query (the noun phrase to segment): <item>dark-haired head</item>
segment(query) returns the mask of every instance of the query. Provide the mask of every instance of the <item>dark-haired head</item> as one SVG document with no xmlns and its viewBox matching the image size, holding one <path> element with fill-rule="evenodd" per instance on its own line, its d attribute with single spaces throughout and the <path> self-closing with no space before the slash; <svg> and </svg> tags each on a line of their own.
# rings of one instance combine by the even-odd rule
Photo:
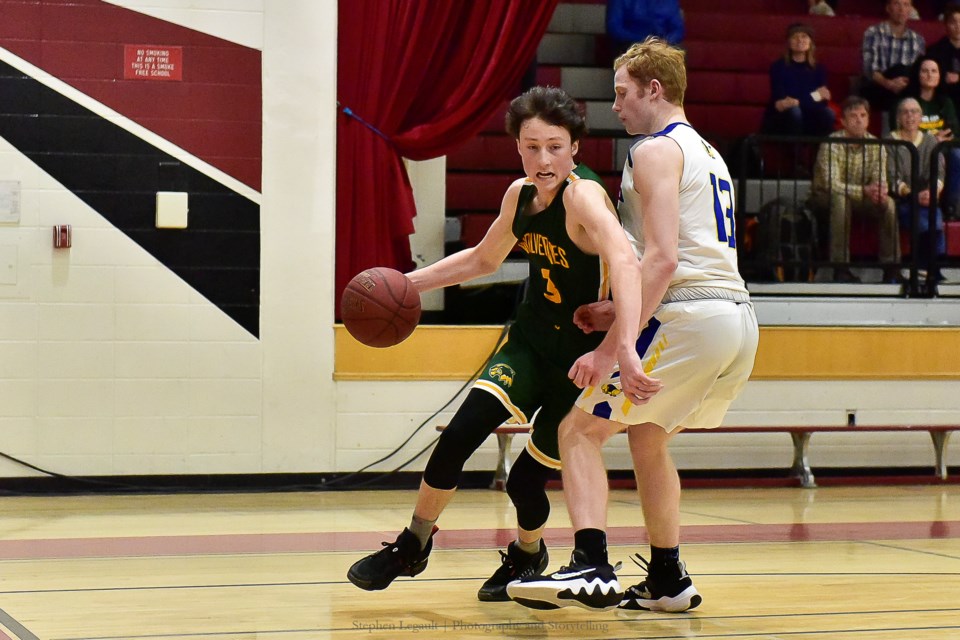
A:
<svg viewBox="0 0 960 640">
<path fill-rule="evenodd" d="M 507 132 L 517 140 L 520 136 L 520 131 L 524 122 L 534 118 L 538 118 L 551 125 L 563 127 L 570 133 L 571 142 L 576 142 L 587 133 L 586 123 L 580 105 L 563 90 L 555 87 L 535 86 L 511 102 L 506 114 L 505 123 Z"/>
</svg>

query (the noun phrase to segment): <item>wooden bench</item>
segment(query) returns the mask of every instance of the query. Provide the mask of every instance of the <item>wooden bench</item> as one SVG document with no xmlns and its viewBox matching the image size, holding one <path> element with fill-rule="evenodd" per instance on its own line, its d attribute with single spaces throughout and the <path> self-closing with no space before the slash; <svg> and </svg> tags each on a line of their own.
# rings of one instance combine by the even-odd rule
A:
<svg viewBox="0 0 960 640">
<path fill-rule="evenodd" d="M 681 434 L 738 433 L 789 433 L 793 442 L 794 452 L 790 473 L 791 477 L 797 478 L 802 486 L 808 488 L 816 487 L 815 479 L 810 466 L 808 456 L 809 444 L 812 434 L 818 432 L 840 432 L 847 433 L 924 431 L 930 434 L 933 444 L 935 456 L 935 475 L 942 481 L 947 480 L 948 472 L 945 455 L 950 433 L 960 429 L 960 425 L 828 425 L 810 426 L 772 426 L 768 427 L 750 426 L 732 426 L 709 429 L 683 430 Z M 498 461 L 491 487 L 503 491 L 511 465 L 510 454 L 513 435 L 529 433 L 531 427 L 526 424 L 504 424 L 494 430 L 498 443 Z M 437 431 L 443 431 L 446 426 L 438 424 Z"/>
</svg>

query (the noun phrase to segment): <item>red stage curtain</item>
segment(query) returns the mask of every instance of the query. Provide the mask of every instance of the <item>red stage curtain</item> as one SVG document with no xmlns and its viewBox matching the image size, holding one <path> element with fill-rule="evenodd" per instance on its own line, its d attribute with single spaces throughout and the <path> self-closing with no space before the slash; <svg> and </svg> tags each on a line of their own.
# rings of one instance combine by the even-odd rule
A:
<svg viewBox="0 0 960 640">
<path fill-rule="evenodd" d="M 337 161 L 336 290 L 339 317 L 339 296 L 353 274 L 373 266 L 385 266 L 408 272 L 413 266 L 408 237 L 413 231 L 414 204 L 411 187 L 401 157 L 423 160 L 443 155 L 476 134 L 519 86 L 519 81 L 531 62 L 558 0 L 339 0 Z"/>
</svg>

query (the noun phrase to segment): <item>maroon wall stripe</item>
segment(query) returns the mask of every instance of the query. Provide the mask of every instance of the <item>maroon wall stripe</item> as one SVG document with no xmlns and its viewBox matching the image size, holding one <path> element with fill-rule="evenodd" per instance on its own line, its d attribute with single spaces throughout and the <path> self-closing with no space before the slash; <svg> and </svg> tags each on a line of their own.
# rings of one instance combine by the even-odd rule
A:
<svg viewBox="0 0 960 640">
<path fill-rule="evenodd" d="M 181 535 L 0 540 L 0 559 L 64 558 L 266 553 L 357 552 L 379 548 L 380 541 L 394 538 L 395 532 L 357 532 L 247 533 L 224 535 Z M 912 522 L 739 524 L 735 525 L 694 525 L 682 527 L 681 538 L 688 544 L 757 543 L 779 543 L 817 541 L 880 541 L 960 538 L 960 521 L 924 521 Z M 454 529 L 438 532 L 436 539 L 436 549 L 477 549 L 504 547 L 516 537 L 514 529 Z M 610 527 L 607 532 L 610 545 L 646 544 L 647 540 L 644 527 Z M 556 528 L 545 531 L 545 538 L 551 546 L 570 546 L 574 540 L 571 528 Z"/>
<path fill-rule="evenodd" d="M 262 166 L 261 143 L 262 84 L 260 51 L 97 0 L 0 0 L 0 45 L 6 49 L 253 188 L 260 191 Z M 125 80 L 123 72 L 124 44 L 183 47 L 182 81 Z"/>
</svg>

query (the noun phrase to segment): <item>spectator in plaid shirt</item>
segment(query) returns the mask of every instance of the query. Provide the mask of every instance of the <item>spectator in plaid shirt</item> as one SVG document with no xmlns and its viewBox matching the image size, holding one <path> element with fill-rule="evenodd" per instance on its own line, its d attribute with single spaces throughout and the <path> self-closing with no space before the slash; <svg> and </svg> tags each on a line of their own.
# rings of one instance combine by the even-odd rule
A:
<svg viewBox="0 0 960 640">
<path fill-rule="evenodd" d="M 852 214 L 868 215 L 880 219 L 879 259 L 885 265 L 883 276 L 885 282 L 896 283 L 899 277 L 899 258 L 898 229 L 894 200 L 888 195 L 886 150 L 880 145 L 848 144 L 835 144 L 826 142 L 821 145 L 816 158 L 810 205 L 815 210 L 829 209 L 830 225 L 830 261 L 838 264 L 834 268 L 834 282 L 860 282 L 849 269 L 850 254 L 849 247 Z M 842 105 L 842 130 L 833 133 L 829 138 L 852 139 L 877 139 L 867 131 L 869 120 L 869 105 L 864 98 L 853 96 L 846 99 Z"/>
<path fill-rule="evenodd" d="M 862 48 L 864 82 L 860 92 L 862 96 L 868 100 L 875 110 L 890 111 L 908 86 L 911 68 L 917 58 L 925 52 L 925 39 L 906 25 L 913 9 L 911 0 L 887 0 L 886 9 L 888 20 L 867 28 L 864 34 Z"/>
</svg>

